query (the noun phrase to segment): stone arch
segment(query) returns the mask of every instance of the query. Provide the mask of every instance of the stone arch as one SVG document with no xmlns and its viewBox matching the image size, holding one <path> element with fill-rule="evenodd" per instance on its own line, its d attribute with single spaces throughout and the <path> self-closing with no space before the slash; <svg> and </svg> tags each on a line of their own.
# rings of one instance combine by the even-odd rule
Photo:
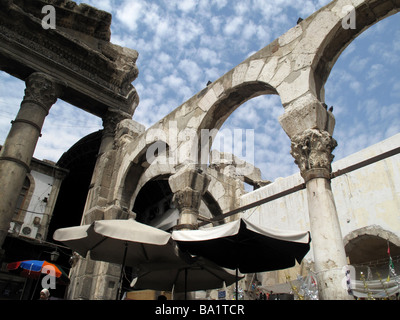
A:
<svg viewBox="0 0 400 320">
<path fill-rule="evenodd" d="M 280 95 L 285 111 L 279 120 L 287 135 L 292 138 L 308 129 L 316 129 L 327 132 L 332 135 L 334 130 L 335 120 L 332 114 L 323 108 L 322 103 L 325 99 L 324 86 L 335 63 L 342 52 L 355 38 L 372 25 L 400 10 L 400 4 L 389 1 L 382 1 L 368 0 L 360 1 L 356 4 L 349 0 L 333 1 L 290 30 L 278 39 L 280 50 L 284 50 L 283 44 L 292 47 L 286 58 L 290 66 L 287 75 L 281 83 L 276 85 L 276 89 Z M 347 6 L 355 7 L 356 29 L 343 29 L 342 22 L 348 12 L 343 9 Z M 296 35 L 296 40 L 288 44 L 284 40 L 292 34 Z M 296 31 L 299 27 L 302 31 Z"/>
<path fill-rule="evenodd" d="M 387 246 L 390 245 L 391 253 L 392 256 L 396 256 L 400 255 L 400 237 L 392 232 L 384 229 L 380 226 L 376 225 L 371 225 L 349 232 L 344 238 L 344 243 L 346 254 L 349 258 L 351 264 L 364 263 L 373 260 L 378 260 L 387 258 Z"/>
<path fill-rule="evenodd" d="M 171 174 L 167 169 L 165 173 L 146 175 L 147 171 L 143 174 L 142 178 L 138 185 L 134 195 L 132 198 L 132 211 L 136 214 L 136 218 L 139 222 L 151 225 L 158 228 L 160 227 L 168 230 L 178 224 L 179 212 L 175 207 L 172 201 L 173 197 L 173 193 L 169 184 L 168 179 Z M 209 211 L 210 216 L 205 216 L 204 219 L 209 219 L 222 214 L 222 210 L 219 204 L 211 192 L 206 191 L 201 200 L 204 211 Z M 175 223 L 171 224 L 171 220 L 175 217 Z"/>
<path fill-rule="evenodd" d="M 204 156 L 203 152 L 208 154 L 210 150 L 215 137 L 218 131 L 233 112 L 243 104 L 253 98 L 263 95 L 277 94 L 277 91 L 267 83 L 260 81 L 241 82 L 240 84 L 226 89 L 222 92 L 217 100 L 206 109 L 208 109 L 197 128 L 197 136 L 200 137 L 199 141 L 198 155 L 199 163 L 204 164 Z M 202 130 L 207 133 L 203 134 Z"/>
<path fill-rule="evenodd" d="M 351 41 L 371 25 L 398 11 L 399 5 L 388 1 L 364 0 L 355 5 L 357 12 L 357 29 L 344 29 L 341 22 L 347 13 L 342 10 L 346 6 L 353 5 L 353 1 L 348 0 L 333 1 L 309 17 L 264 48 L 254 54 L 203 90 L 170 115 L 174 116 L 183 115 L 182 121 L 186 122 L 188 127 L 197 130 L 198 138 L 202 129 L 219 129 L 232 112 L 243 103 L 255 97 L 265 94 L 279 94 L 285 112 L 280 120 L 282 127 L 290 138 L 310 128 L 317 128 L 328 132 L 332 135 L 334 126 L 334 117 L 326 112 L 320 103 L 324 101 L 324 85 L 330 71 L 340 54 Z M 295 122 L 300 122 L 295 129 L 285 122 L 286 113 L 294 112 Z M 198 154 L 200 160 L 202 148 L 198 148 Z M 304 110 L 300 110 L 305 105 L 309 106 Z M 192 118 L 184 118 L 190 113 Z"/>
<path fill-rule="evenodd" d="M 387 1 L 364 0 L 355 5 L 349 0 L 333 1 L 309 17 L 267 46 L 252 56 L 205 89 L 196 96 L 197 104 L 205 113 L 198 127 L 198 135 L 201 129 L 219 129 L 223 123 L 236 108 L 249 99 L 264 94 L 279 94 L 285 110 L 285 114 L 281 117 L 281 124 L 290 138 L 310 128 L 316 128 L 333 133 L 334 123 L 334 117 L 326 112 L 319 103 L 324 101 L 324 85 L 335 62 L 349 43 L 370 26 L 386 17 L 399 11 L 400 5 Z M 354 6 L 356 10 L 356 29 L 344 29 L 342 25 L 343 18 L 347 15 L 348 11 L 343 10 L 347 6 Z M 295 118 L 301 122 L 296 129 L 290 128 L 290 124 L 285 123 L 286 114 L 295 110 Z M 303 105 L 313 105 L 306 110 L 299 111 Z"/>
<path fill-rule="evenodd" d="M 355 29 L 350 28 L 346 29 L 342 27 L 342 21 L 347 11 L 342 12 L 339 7 L 337 10 L 332 9 L 338 16 L 337 20 L 323 39 L 315 55 L 315 58 L 311 66 L 314 71 L 314 76 L 315 90 L 317 97 L 320 101 L 324 101 L 324 86 L 334 65 L 342 52 L 352 41 L 371 26 L 388 17 L 400 11 L 400 3 L 388 0 L 383 1 L 361 1 L 358 5 L 354 5 L 355 10 Z M 347 5 L 353 5 L 349 0 Z M 342 7 L 346 6 L 343 2 Z"/>
<path fill-rule="evenodd" d="M 214 216 L 220 216 L 224 213 L 223 212 L 220 205 L 213 195 L 210 191 L 206 191 L 202 198 L 203 201 L 210 211 L 213 217 Z"/>
<path fill-rule="evenodd" d="M 88 199 L 88 192 L 91 187 L 92 176 L 94 171 L 98 154 L 100 149 L 103 132 L 103 130 L 99 130 L 84 137 L 78 141 L 67 151 L 61 156 L 57 163 L 58 167 L 63 168 L 69 171 L 68 175 L 64 179 L 60 187 L 60 191 L 57 199 L 49 226 L 48 235 L 52 234 L 56 229 L 72 225 L 80 225 L 86 202 Z"/>
<path fill-rule="evenodd" d="M 160 163 L 155 161 L 143 171 L 142 175 L 139 178 L 136 188 L 131 196 L 130 207 L 133 207 L 136 198 L 138 194 L 141 190 L 148 182 L 156 179 L 161 177 L 167 179 L 173 173 L 175 169 L 173 164 L 169 164 L 168 162 L 164 163 Z"/>
<path fill-rule="evenodd" d="M 168 179 L 169 175 L 159 175 L 152 178 L 142 185 L 138 187 L 135 193 L 136 195 L 132 202 L 132 210 L 136 215 L 136 220 L 142 223 L 154 226 L 158 228 L 164 224 L 165 215 L 171 215 L 175 216 L 177 222 L 179 214 L 171 205 L 173 194 L 169 186 Z"/>
<path fill-rule="evenodd" d="M 121 206 L 125 208 L 131 209 L 133 204 L 134 196 L 139 191 L 137 191 L 140 180 L 145 172 L 150 166 L 147 157 L 147 151 L 154 146 L 165 146 L 164 152 L 168 152 L 169 147 L 167 143 L 163 141 L 159 140 L 155 140 L 146 143 L 144 139 L 140 141 L 145 143 L 144 144 L 138 145 L 134 151 L 129 157 L 128 164 L 125 168 L 122 169 L 122 178 L 120 178 L 119 183 L 116 189 L 120 191 L 118 197 L 120 198 Z"/>
<path fill-rule="evenodd" d="M 241 105 L 247 101 L 260 95 L 277 94 L 276 90 L 271 86 L 269 84 L 258 81 L 254 81 L 252 82 L 245 82 L 225 90 L 220 96 L 220 97 L 208 110 L 199 127 L 199 130 L 204 129 L 219 129 L 227 118 Z"/>
</svg>

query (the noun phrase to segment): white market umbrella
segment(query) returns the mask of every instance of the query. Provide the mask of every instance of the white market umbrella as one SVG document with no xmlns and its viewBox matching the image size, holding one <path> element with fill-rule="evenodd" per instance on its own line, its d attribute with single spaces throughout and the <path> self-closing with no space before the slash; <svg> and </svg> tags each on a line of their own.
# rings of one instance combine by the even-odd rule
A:
<svg viewBox="0 0 400 320">
<path fill-rule="evenodd" d="M 90 250 L 90 257 L 94 260 L 100 260 L 120 264 L 123 260 L 126 248 L 128 252 L 125 261 L 127 265 L 135 266 L 139 260 L 139 262 L 152 260 L 154 253 L 157 259 L 161 259 L 171 253 L 172 246 L 160 252 L 159 246 L 166 246 L 171 238 L 171 234 L 144 224 L 138 222 L 132 219 L 127 220 L 101 220 L 93 222 L 91 225 L 86 225 L 59 229 L 54 232 L 53 239 L 63 243 L 84 257 Z"/>
<path fill-rule="evenodd" d="M 171 239 L 171 234 L 144 224 L 138 222 L 132 219 L 127 220 L 102 220 L 93 222 L 91 225 L 86 225 L 59 229 L 54 232 L 53 239 L 63 243 L 84 257 L 85 257 L 90 250 L 90 259 L 97 260 L 113 263 L 122 264 L 122 269 L 127 265 L 135 267 L 147 263 L 167 263 L 174 264 L 183 263 L 178 250 Z M 120 284 L 117 297 L 120 295 L 121 283 Z M 122 271 L 120 281 L 122 283 Z"/>
</svg>

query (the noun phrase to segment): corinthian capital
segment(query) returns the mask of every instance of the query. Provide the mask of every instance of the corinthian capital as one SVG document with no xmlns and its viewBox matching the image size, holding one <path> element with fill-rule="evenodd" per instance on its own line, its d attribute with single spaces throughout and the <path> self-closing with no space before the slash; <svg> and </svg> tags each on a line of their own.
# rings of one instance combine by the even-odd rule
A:
<svg viewBox="0 0 400 320">
<path fill-rule="evenodd" d="M 109 136 L 113 137 L 115 134 L 117 127 L 117 126 L 122 120 L 129 119 L 129 116 L 121 113 L 108 111 L 103 118 L 103 126 L 104 130 L 103 132 L 103 136 Z"/>
<path fill-rule="evenodd" d="M 198 213 L 198 211 L 200 206 L 202 194 L 198 191 L 192 189 L 188 187 L 178 191 L 174 194 L 173 201 L 175 205 L 181 213 Z"/>
<path fill-rule="evenodd" d="M 53 104 L 56 102 L 61 93 L 61 88 L 58 82 L 53 78 L 43 73 L 36 72 L 30 75 L 26 80 L 26 85 L 25 94 L 23 102 L 29 102 L 37 104 L 41 106 L 48 112 Z"/>
<path fill-rule="evenodd" d="M 169 177 L 169 183 L 171 190 L 174 194 L 173 201 L 180 214 L 179 225 L 182 227 L 190 229 L 197 229 L 197 218 L 199 214 L 199 209 L 201 202 L 202 196 L 206 191 L 210 182 L 210 177 L 206 174 L 201 172 L 201 171 L 184 167 L 176 173 Z"/>
<path fill-rule="evenodd" d="M 329 178 L 331 171 L 331 163 L 334 157 L 332 152 L 337 145 L 336 141 L 328 132 L 315 129 L 308 129 L 301 134 L 299 134 L 292 138 L 291 147 L 291 155 L 295 158 L 295 163 L 299 166 L 302 176 L 306 182 L 312 178 L 319 177 Z"/>
</svg>

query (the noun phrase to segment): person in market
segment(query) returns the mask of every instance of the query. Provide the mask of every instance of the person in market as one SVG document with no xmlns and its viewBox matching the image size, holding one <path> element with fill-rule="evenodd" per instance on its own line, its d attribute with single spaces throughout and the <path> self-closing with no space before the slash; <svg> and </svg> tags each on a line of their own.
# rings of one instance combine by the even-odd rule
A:
<svg viewBox="0 0 400 320">
<path fill-rule="evenodd" d="M 41 290 L 40 295 L 40 300 L 50 300 L 50 293 L 48 289 L 45 288 Z"/>
</svg>

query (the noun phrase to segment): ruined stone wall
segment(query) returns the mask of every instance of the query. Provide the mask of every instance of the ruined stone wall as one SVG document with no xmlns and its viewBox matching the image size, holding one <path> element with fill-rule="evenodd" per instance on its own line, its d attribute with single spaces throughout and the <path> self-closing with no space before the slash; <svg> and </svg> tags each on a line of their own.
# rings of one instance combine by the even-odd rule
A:
<svg viewBox="0 0 400 320">
<path fill-rule="evenodd" d="M 274 227 L 312 229 L 314 262 L 320 274 L 322 298 L 347 298 L 347 293 L 338 284 L 343 276 L 337 271 L 346 264 L 341 228 L 346 235 L 357 227 L 366 226 L 377 221 L 368 219 L 369 212 L 362 207 L 364 195 L 356 193 L 356 185 L 362 179 L 365 195 L 370 195 L 371 176 L 381 180 L 384 186 L 390 185 L 390 181 L 382 181 L 384 175 L 372 171 L 368 177 L 354 176 L 355 180 L 346 181 L 341 177 L 331 180 L 332 152 L 336 145 L 333 135 L 335 120 L 333 114 L 324 107 L 324 85 L 335 62 L 345 47 L 368 27 L 399 11 L 400 3 L 396 0 L 334 0 L 199 92 L 147 130 L 131 118 L 138 104 L 138 97 L 131 83 L 139 74 L 136 67 L 137 51 L 109 44 L 109 15 L 86 6 L 75 6 L 69 1 L 56 2 L 63 16 L 61 29 L 44 35 L 39 19 L 33 15 L 43 1 L 36 1 L 37 5 L 27 6 L 28 13 L 20 9 L 25 1 L 0 1 L 2 20 L 0 37 L 4 44 L 0 49 L 0 68 L 27 81 L 27 99 L 23 102 L 31 109 L 46 104 L 47 111 L 58 97 L 103 118 L 104 130 L 100 149 L 89 192 L 82 223 L 89 223 L 98 219 L 125 219 L 134 215 L 131 211 L 137 195 L 146 182 L 160 175 L 168 176 L 175 203 L 184 217 L 180 223 L 186 228 L 195 228 L 205 202 L 224 212 L 294 185 L 305 183 L 306 190 L 286 197 L 286 201 L 267 204 L 262 207 L 274 212 L 274 216 L 266 215 L 257 208 L 247 213 L 264 226 L 274 223 Z M 292 142 L 292 155 L 299 167 L 300 174 L 282 180 L 245 195 L 242 184 L 245 179 L 258 183 L 257 188 L 265 184 L 257 179 L 256 168 L 249 174 L 221 174 L 221 163 L 209 167 L 208 157 L 214 130 L 219 129 L 232 112 L 245 102 L 257 96 L 276 93 L 280 98 L 285 112 L 278 121 Z M 71 299 L 106 299 L 115 295 L 118 266 L 82 260 L 72 273 Z M 31 134 L 21 126 L 40 131 L 45 115 L 31 128 L 26 120 L 33 117 L 22 113 L 15 130 L 21 135 L 20 140 L 26 140 Z M 390 231 L 397 221 L 384 214 L 392 202 L 384 197 L 385 202 L 377 209 L 379 221 L 386 221 Z M 357 28 L 343 28 L 343 18 L 349 13 L 344 8 L 349 6 L 357 12 Z M 2 153 L 2 159 L 15 167 L 20 164 L 14 153 Z M 352 197 L 359 196 L 360 206 L 350 203 L 348 194 L 339 195 L 337 187 L 342 191 L 349 187 Z M 74 22 L 83 20 L 90 28 L 83 33 Z M 54 86 L 52 101 L 42 101 L 48 90 Z M 202 140 L 203 130 L 209 130 L 210 136 Z M 21 185 L 26 172 L 21 169 L 21 179 L 17 187 Z M 21 43 L 30 50 L 21 52 Z M 348 208 L 352 209 L 352 216 L 343 216 L 348 213 Z M 26 170 L 29 163 L 22 162 Z M 70 61 L 60 58 L 67 55 Z M 86 62 L 88 54 L 92 63 Z M 151 157 L 157 154 L 157 162 Z M 32 152 L 26 152 L 29 159 Z M 22 55 L 25 59 L 15 59 Z M 35 95 L 29 92 L 42 92 Z"/>
</svg>

